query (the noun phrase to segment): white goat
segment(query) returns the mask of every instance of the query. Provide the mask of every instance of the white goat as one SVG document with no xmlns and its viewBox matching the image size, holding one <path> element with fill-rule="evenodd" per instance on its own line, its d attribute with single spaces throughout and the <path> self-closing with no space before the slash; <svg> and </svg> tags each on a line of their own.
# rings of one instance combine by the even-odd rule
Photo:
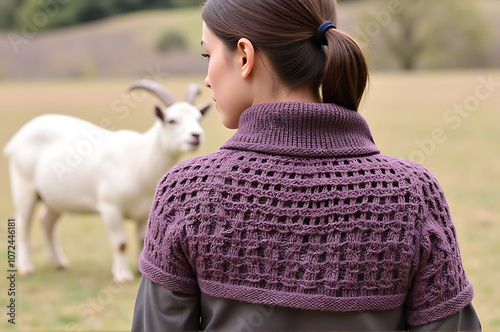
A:
<svg viewBox="0 0 500 332">
<path fill-rule="evenodd" d="M 34 272 L 29 253 L 29 231 L 34 207 L 37 201 L 42 202 L 41 221 L 48 244 L 51 260 L 57 268 L 67 268 L 69 264 L 54 233 L 55 224 L 61 213 L 99 213 L 105 223 L 113 250 L 112 274 L 117 282 L 128 282 L 134 278 L 126 259 L 126 235 L 123 220 L 129 218 L 137 222 L 137 241 L 141 252 L 148 215 L 153 197 L 156 183 L 167 170 L 178 162 L 183 153 L 195 151 L 204 139 L 204 132 L 199 123 L 210 107 L 210 102 L 195 108 L 193 103 L 200 90 L 199 85 L 191 85 L 186 95 L 186 102 L 177 102 L 165 88 L 156 82 L 148 80 L 134 82 L 130 89 L 144 89 L 157 95 L 167 107 L 163 110 L 156 106 L 155 111 L 157 119 L 152 127 L 143 134 L 129 130 L 109 131 L 86 121 L 68 116 L 48 114 L 36 117 L 24 125 L 5 146 L 4 154 L 8 156 L 12 195 L 17 220 L 17 268 L 22 275 Z"/>
</svg>

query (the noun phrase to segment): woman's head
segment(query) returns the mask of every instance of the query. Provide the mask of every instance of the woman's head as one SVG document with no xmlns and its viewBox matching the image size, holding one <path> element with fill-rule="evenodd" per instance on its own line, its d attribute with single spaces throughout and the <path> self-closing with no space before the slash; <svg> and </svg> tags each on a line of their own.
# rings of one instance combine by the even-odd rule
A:
<svg viewBox="0 0 500 332">
<path fill-rule="evenodd" d="M 232 51 L 238 48 L 239 42 L 242 38 L 249 40 L 256 51 L 265 55 L 281 83 L 290 88 L 312 88 L 319 93 L 321 87 L 323 103 L 335 103 L 351 109 L 357 110 L 366 86 L 368 75 L 367 65 L 361 50 L 353 39 L 339 30 L 329 29 L 324 34 L 326 48 L 316 43 L 316 33 L 320 25 L 326 21 L 337 22 L 336 0 L 207 0 L 202 11 L 202 17 L 207 28 L 223 42 L 228 51 Z"/>
</svg>

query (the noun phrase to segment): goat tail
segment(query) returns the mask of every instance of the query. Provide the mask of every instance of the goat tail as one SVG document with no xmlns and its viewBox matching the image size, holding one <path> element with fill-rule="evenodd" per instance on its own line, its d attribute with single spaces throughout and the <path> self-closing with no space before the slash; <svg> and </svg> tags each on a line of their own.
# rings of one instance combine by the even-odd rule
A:
<svg viewBox="0 0 500 332">
<path fill-rule="evenodd" d="M 7 143 L 3 149 L 3 154 L 6 156 L 10 156 L 11 152 L 12 154 L 13 146 L 13 139 L 10 139 Z"/>
<path fill-rule="evenodd" d="M 19 132 L 18 130 L 10 139 L 4 147 L 3 150 L 3 155 L 7 156 L 8 158 L 14 152 L 15 148 L 16 142 L 19 141 Z"/>
</svg>

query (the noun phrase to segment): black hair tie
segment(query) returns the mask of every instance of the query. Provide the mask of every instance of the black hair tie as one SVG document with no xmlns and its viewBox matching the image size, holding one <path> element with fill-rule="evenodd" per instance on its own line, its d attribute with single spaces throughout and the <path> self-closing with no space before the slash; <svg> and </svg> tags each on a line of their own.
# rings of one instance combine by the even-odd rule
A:
<svg viewBox="0 0 500 332">
<path fill-rule="evenodd" d="M 326 39 L 324 38 L 324 34 L 327 30 L 331 28 L 336 29 L 336 26 L 330 21 L 325 21 L 325 22 L 321 24 L 316 33 L 316 44 L 319 46 L 323 45 L 327 45 Z"/>
</svg>

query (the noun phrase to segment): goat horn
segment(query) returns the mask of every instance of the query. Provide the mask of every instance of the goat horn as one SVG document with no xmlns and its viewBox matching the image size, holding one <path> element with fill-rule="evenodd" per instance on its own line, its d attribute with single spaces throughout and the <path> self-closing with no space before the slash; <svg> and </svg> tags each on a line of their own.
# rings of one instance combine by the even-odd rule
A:
<svg viewBox="0 0 500 332">
<path fill-rule="evenodd" d="M 190 84 L 186 93 L 185 100 L 187 102 L 194 105 L 195 100 L 198 95 L 199 95 L 201 91 L 201 87 L 197 84 Z"/>
<path fill-rule="evenodd" d="M 135 82 L 130 85 L 129 91 L 136 89 L 143 89 L 148 91 L 154 94 L 168 107 L 177 102 L 170 92 L 163 86 L 157 82 L 151 80 L 143 79 Z"/>
</svg>

